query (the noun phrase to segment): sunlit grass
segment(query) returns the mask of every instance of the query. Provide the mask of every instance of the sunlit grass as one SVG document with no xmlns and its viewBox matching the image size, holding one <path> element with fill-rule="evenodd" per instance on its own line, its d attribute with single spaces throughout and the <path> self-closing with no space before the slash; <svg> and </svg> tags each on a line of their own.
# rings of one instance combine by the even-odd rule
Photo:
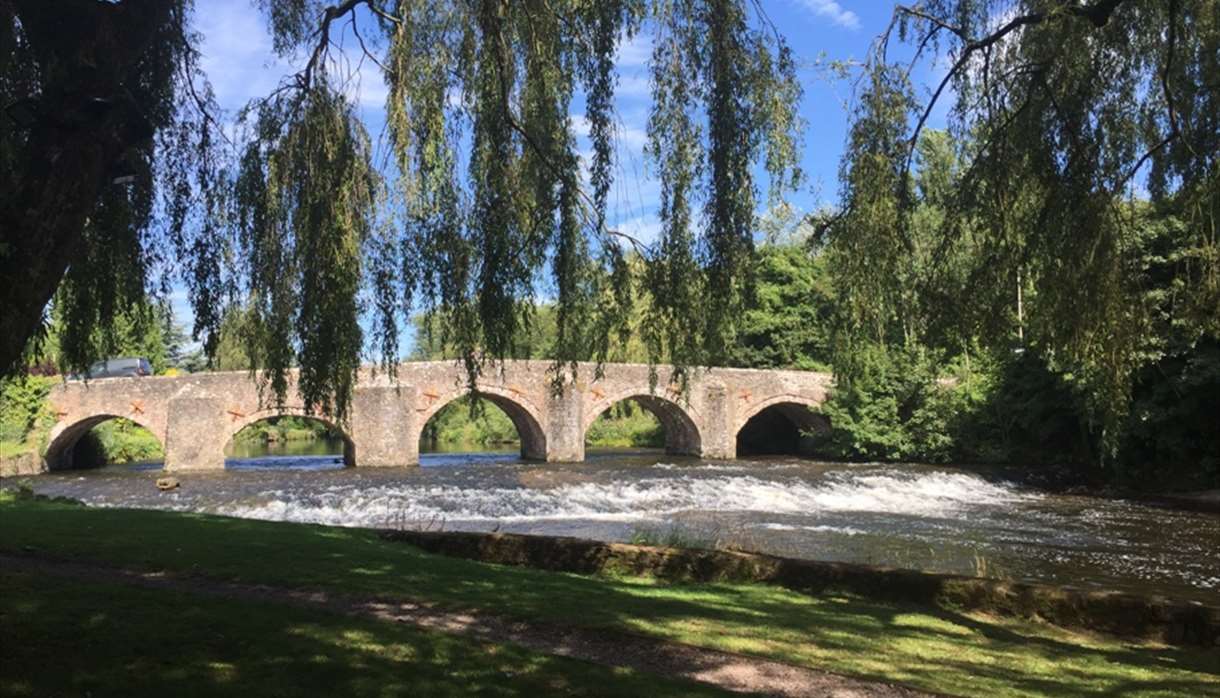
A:
<svg viewBox="0 0 1220 698">
<path fill-rule="evenodd" d="M 1220 653 L 1214 648 L 1171 648 L 1131 644 L 1015 619 L 1000 619 L 937 608 L 885 603 L 841 595 L 808 596 L 771 586 L 722 584 L 670 585 L 639 577 L 594 577 L 492 565 L 426 554 L 402 544 L 386 542 L 370 531 L 161 512 L 89 508 L 67 504 L 9 498 L 0 502 L 0 550 L 16 551 L 29 547 L 44 554 L 147 568 L 199 573 L 223 579 L 427 601 L 450 607 L 485 608 L 504 615 L 597 628 L 624 630 L 706 647 L 748 653 L 832 671 L 902 683 L 955 695 L 1038 696 L 1045 695 L 1220 696 Z"/>
</svg>

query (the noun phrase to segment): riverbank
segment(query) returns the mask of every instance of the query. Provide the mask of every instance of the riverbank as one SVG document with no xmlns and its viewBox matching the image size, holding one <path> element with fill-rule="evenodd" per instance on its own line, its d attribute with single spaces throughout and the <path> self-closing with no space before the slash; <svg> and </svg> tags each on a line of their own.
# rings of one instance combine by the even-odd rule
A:
<svg viewBox="0 0 1220 698">
<path fill-rule="evenodd" d="M 565 574 L 430 555 L 414 547 L 381 539 L 374 531 L 152 511 L 95 508 L 6 495 L 0 498 L 0 552 L 193 576 L 228 582 L 314 589 L 457 610 L 487 609 L 508 618 L 645 637 L 954 695 L 1090 695 L 1107 692 L 1149 696 L 1220 695 L 1220 659 L 1214 650 L 1128 642 L 1055 628 L 1039 623 L 919 605 L 876 601 L 839 593 L 808 595 L 758 584 L 671 584 L 647 577 Z M 143 605 L 138 596 L 121 602 L 98 598 L 91 613 L 112 617 Z M 175 657 L 174 623 L 167 623 L 156 656 Z"/>
<path fill-rule="evenodd" d="M 1220 514 L 1220 489 L 1196 490 L 1168 489 L 1106 480 L 1097 473 L 1088 473 L 1075 466 L 1032 468 L 1001 464 L 968 464 L 954 464 L 963 470 L 975 473 L 993 482 L 1008 482 L 1043 492 L 1112 500 L 1127 500 L 1175 510 Z"/>
<path fill-rule="evenodd" d="M 390 530 L 382 532 L 383 538 L 406 543 L 429 552 L 491 563 L 522 566 L 551 571 L 590 574 L 622 574 L 651 577 L 664 582 L 692 583 L 719 582 L 768 584 L 806 594 L 847 593 L 874 600 L 902 602 L 1010 618 L 1032 619 L 1072 630 L 1096 631 L 1129 639 L 1153 640 L 1182 645 L 1220 646 L 1220 606 L 1150 596 L 924 572 L 902 569 L 787 558 L 747 552 L 609 543 L 567 537 L 439 531 Z"/>
<path fill-rule="evenodd" d="M 147 467 L 118 467 L 53 473 L 10 482 L 43 495 L 75 499 L 93 506 L 178 510 L 258 519 L 382 529 L 422 528 L 528 534 L 757 552 L 789 558 L 833 561 L 1038 584 L 1063 585 L 1215 603 L 1220 585 L 1220 551 L 1209 543 L 1220 537 L 1220 517 L 1151 507 L 1122 500 L 1048 494 L 959 470 L 926 466 L 843 465 L 791 459 L 704 461 L 647 453 L 598 453 L 582 464 L 519 463 L 514 455 L 431 454 L 420 468 L 342 468 L 333 456 L 280 456 L 232 462 L 228 472 L 176 474 L 183 487 L 165 495 L 154 484 L 160 473 Z"/>
</svg>

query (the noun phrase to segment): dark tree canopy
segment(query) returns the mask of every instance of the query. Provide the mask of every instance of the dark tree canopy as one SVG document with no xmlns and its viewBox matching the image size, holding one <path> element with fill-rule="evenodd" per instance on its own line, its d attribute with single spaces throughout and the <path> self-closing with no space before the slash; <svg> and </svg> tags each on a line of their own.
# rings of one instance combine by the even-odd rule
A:
<svg viewBox="0 0 1220 698">
<path fill-rule="evenodd" d="M 1215 0 L 930 0 L 896 8 L 890 28 L 875 44 L 861 78 L 841 175 L 842 212 L 829 223 L 832 265 L 840 279 L 852 341 L 945 343 L 950 338 L 979 337 L 994 347 L 1030 347 L 1089 386 L 1093 415 L 1110 446 L 1129 402 L 1133 373 L 1162 350 L 1169 327 L 1188 343 L 1220 331 L 1220 5 Z M 1169 223 L 1181 230 L 1162 265 L 1172 268 L 1173 284 L 1163 284 L 1147 276 L 1146 231 Z M 949 150 L 920 138 L 934 109 L 949 106 Z M 927 184 L 926 162 L 957 162 L 947 169 L 955 183 L 946 196 Z M 949 69 L 921 95 L 911 84 L 913 67 L 938 62 Z M 968 308 L 949 308 L 939 299 L 967 299 Z"/>
<path fill-rule="evenodd" d="M 277 396 L 285 396 L 287 369 L 300 367 L 300 388 L 308 406 L 343 415 L 365 346 L 375 345 L 387 363 L 397 359 L 399 327 L 420 308 L 437 312 L 445 341 L 457 349 L 474 379 L 488 359 L 507 357 L 528 326 L 538 293 L 554 300 L 556 368 L 586 356 L 604 358 L 628 322 L 634 276 L 642 276 L 649 306 L 645 334 L 651 357 L 670 357 L 681 366 L 715 362 L 727 354 L 749 286 L 755 211 L 763 194 L 778 198 L 797 178 L 799 89 L 789 48 L 757 4 L 743 0 L 467 0 L 257 0 L 279 54 L 298 68 L 273 92 L 247 106 L 236 129 L 225 129 L 198 60 L 190 0 L 2 0 L 0 4 L 0 99 L 6 109 L 0 139 L 0 275 L 5 279 L 0 326 L 0 365 L 13 371 L 53 297 L 65 322 L 59 346 L 70 365 L 84 365 L 101 350 L 91 338 L 126 306 L 183 279 L 196 315 L 195 336 L 215 353 L 227 307 L 242 304 L 250 359 Z M 614 166 L 615 55 L 625 37 L 650 36 L 653 101 L 647 149 L 662 185 L 662 235 L 647 246 L 607 225 L 606 204 Z M 380 163 L 344 88 L 353 68 L 334 44 L 344 25 L 356 33 L 362 58 L 380 67 L 389 88 L 386 109 L 388 161 Z M 571 113 L 584 111 L 594 152 L 584 175 Z M 629 252 L 647 263 L 627 264 Z M 370 317 L 373 338 L 361 328 Z"/>
</svg>

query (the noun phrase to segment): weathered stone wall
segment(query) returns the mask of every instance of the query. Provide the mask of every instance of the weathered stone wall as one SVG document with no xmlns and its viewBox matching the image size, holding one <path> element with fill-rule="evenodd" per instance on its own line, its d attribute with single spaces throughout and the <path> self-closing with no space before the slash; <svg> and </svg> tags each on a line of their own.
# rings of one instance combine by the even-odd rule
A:
<svg viewBox="0 0 1220 698">
<path fill-rule="evenodd" d="M 8 477 L 38 474 L 45 471 L 45 462 L 39 454 L 31 451 L 15 455 L 6 455 L 0 456 L 0 477 Z"/>
<path fill-rule="evenodd" d="M 580 364 L 557 391 L 549 361 L 507 361 L 480 379 L 477 390 L 507 413 L 519 431 L 524 457 L 560 461 L 583 461 L 585 433 L 600 414 L 619 401 L 633 397 L 656 415 L 666 429 L 668 451 L 714 458 L 735 458 L 737 432 L 755 413 L 774 405 L 797 410 L 820 405 L 825 400 L 831 376 L 812 372 L 729 369 L 697 370 L 685 392 L 670 383 L 669 370 L 658 368 L 653 388 L 647 365 L 605 364 L 599 376 L 593 364 Z M 305 414 L 298 397 L 276 407 L 245 371 L 172 377 L 122 378 L 66 383 L 53 389 L 51 399 L 58 420 L 51 433 L 45 462 L 52 468 L 69 466 L 75 441 L 92 426 L 110 417 L 125 417 L 145 427 L 163 442 L 167 470 L 223 468 L 225 444 L 245 425 L 273 416 Z M 370 369 L 362 370 L 347 424 L 340 425 L 348 440 L 348 463 L 367 467 L 417 464 L 419 436 L 428 420 L 445 405 L 469 392 L 463 368 L 454 362 L 413 362 L 400 364 L 396 381 Z"/>
</svg>

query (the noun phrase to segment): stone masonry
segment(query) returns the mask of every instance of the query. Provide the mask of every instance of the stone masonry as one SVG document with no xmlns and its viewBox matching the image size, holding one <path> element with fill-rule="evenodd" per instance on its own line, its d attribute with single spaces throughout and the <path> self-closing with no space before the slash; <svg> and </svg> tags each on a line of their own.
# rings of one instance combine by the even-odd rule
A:
<svg viewBox="0 0 1220 698">
<path fill-rule="evenodd" d="M 584 459 L 585 433 L 600 414 L 616 403 L 632 397 L 655 415 L 665 428 L 667 452 L 721 459 L 736 458 L 736 434 L 753 415 L 774 406 L 800 426 L 825 399 L 832 379 L 825 373 L 717 368 L 697 370 L 685 392 L 669 382 L 669 370 L 659 366 L 655 390 L 650 390 L 649 366 L 634 364 L 605 364 L 599 378 L 594 364 L 582 364 L 565 376 L 562 391 L 555 392 L 550 361 L 509 361 L 489 370 L 477 385 L 478 394 L 504 410 L 518 429 L 523 458 L 576 463 Z M 306 414 L 298 398 L 279 408 L 259 393 L 257 382 L 245 371 L 167 377 L 121 378 L 62 383 L 53 390 L 50 398 L 57 418 L 44 460 L 51 469 L 71 466 L 74 443 L 91 427 L 109 418 L 124 417 L 148 429 L 163 443 L 166 470 L 222 469 L 226 444 L 243 427 L 268 417 Z M 463 368 L 455 362 L 410 362 L 399 365 L 397 380 L 370 369 L 362 369 L 347 423 L 338 425 L 346 436 L 348 466 L 402 466 L 418 464 L 420 435 L 429 418 L 451 401 L 469 393 Z"/>
</svg>

